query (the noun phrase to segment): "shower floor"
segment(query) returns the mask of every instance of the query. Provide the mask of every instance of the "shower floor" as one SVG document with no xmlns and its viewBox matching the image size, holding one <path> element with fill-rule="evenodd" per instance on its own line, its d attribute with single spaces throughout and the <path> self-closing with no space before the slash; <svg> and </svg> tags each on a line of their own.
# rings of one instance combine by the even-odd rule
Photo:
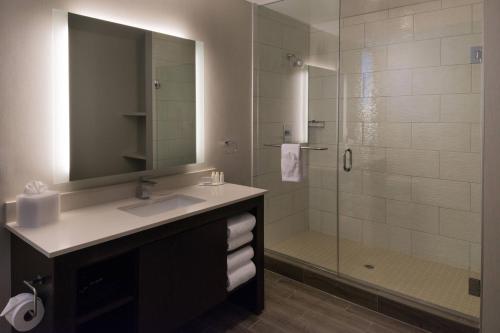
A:
<svg viewBox="0 0 500 333">
<path fill-rule="evenodd" d="M 413 257 L 388 250 L 372 248 L 350 240 L 340 239 L 340 261 L 341 273 L 351 277 L 406 296 L 421 301 L 432 304 L 470 316 L 478 318 L 480 309 L 480 298 L 468 295 L 468 279 L 472 276 L 469 271 Z M 337 237 L 311 231 L 295 235 L 289 239 L 268 248 L 269 249 L 327 269 L 337 273 Z M 367 269 L 364 265 L 373 265 L 375 269 Z"/>
</svg>

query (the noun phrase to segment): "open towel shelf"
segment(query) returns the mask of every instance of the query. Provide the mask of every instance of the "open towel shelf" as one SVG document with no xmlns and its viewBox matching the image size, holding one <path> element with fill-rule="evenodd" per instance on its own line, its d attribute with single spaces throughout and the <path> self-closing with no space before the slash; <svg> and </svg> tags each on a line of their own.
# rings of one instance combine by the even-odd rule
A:
<svg viewBox="0 0 500 333">
<path fill-rule="evenodd" d="M 300 149 L 307 150 L 309 150 L 324 151 L 329 149 L 326 147 L 319 147 L 305 146 L 301 146 Z M 274 147 L 281 148 L 281 145 L 283 144 L 264 144 L 265 147 Z"/>
</svg>

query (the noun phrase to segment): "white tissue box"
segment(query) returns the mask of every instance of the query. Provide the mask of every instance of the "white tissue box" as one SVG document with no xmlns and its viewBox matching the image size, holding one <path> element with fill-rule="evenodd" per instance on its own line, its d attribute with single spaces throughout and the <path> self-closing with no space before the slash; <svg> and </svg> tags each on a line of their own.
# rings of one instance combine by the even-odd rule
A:
<svg viewBox="0 0 500 333">
<path fill-rule="evenodd" d="M 44 191 L 43 193 L 37 194 L 22 194 L 17 196 L 17 202 L 16 206 L 17 214 L 17 222 L 19 226 L 26 227 L 37 227 L 59 221 L 60 205 L 60 199 L 59 192 L 53 191 Z"/>
</svg>

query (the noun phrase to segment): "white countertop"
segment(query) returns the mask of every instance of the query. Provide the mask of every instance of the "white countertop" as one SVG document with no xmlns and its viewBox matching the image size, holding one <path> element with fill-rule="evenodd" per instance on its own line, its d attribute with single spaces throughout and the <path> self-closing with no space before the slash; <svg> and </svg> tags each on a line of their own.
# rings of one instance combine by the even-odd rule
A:
<svg viewBox="0 0 500 333">
<path fill-rule="evenodd" d="M 56 223 L 51 224 L 36 228 L 21 227 L 15 222 L 7 223 L 6 228 L 45 255 L 50 258 L 78 250 L 172 222 L 258 196 L 262 195 L 267 191 L 261 189 L 227 183 L 220 186 L 192 186 L 154 193 L 153 200 L 159 197 L 174 194 L 183 194 L 206 200 L 203 202 L 148 217 L 139 217 L 117 208 L 145 201 L 134 198 L 73 210 L 61 213 L 60 220 Z"/>
</svg>

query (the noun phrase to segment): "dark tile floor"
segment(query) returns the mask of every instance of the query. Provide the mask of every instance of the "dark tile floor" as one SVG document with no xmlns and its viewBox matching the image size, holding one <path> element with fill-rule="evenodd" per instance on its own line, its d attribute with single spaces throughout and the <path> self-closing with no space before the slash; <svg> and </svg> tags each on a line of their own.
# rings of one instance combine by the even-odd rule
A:
<svg viewBox="0 0 500 333">
<path fill-rule="evenodd" d="M 421 333 L 425 331 L 408 325 L 346 301 L 272 272 L 266 271 L 265 279 L 266 287 L 266 307 L 263 313 L 259 316 L 254 315 L 243 309 L 229 303 L 225 303 L 209 312 L 180 330 L 179 333 L 213 333 L 220 332 L 243 333 L 289 333 L 293 332 L 344 333 Z"/>
</svg>

